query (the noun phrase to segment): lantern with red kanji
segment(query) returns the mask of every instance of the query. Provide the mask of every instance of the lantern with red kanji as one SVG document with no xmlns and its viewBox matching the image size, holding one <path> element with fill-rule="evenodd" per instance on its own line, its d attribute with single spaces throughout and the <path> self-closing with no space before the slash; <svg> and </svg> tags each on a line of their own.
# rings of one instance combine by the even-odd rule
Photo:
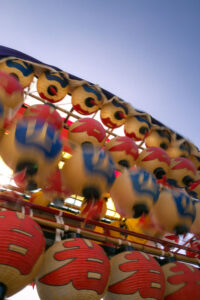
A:
<svg viewBox="0 0 200 300">
<path fill-rule="evenodd" d="M 25 118 L 29 120 L 33 120 L 36 119 L 39 121 L 44 122 L 48 122 L 49 125 L 54 127 L 55 129 L 56 130 L 61 131 L 63 127 L 63 121 L 60 115 L 55 108 L 53 104 L 49 103 L 50 104 L 38 104 L 28 107 L 24 113 L 23 118 Z"/>
<path fill-rule="evenodd" d="M 145 149 L 140 153 L 138 158 L 136 162 L 139 167 L 145 169 L 150 172 L 154 174 L 157 179 L 161 179 L 165 176 L 166 176 L 169 170 L 170 164 L 170 159 L 166 151 L 158 147 L 151 147 Z"/>
<path fill-rule="evenodd" d="M 101 111 L 100 116 L 103 123 L 103 124 L 112 129 L 117 128 L 123 125 L 128 114 L 128 108 L 125 102 L 121 101 L 119 98 L 115 97 L 113 97 L 106 103 L 101 107 Z"/>
<path fill-rule="evenodd" d="M 77 145 L 81 145 L 90 144 L 94 146 L 98 146 L 101 147 L 105 143 L 106 137 L 106 132 L 101 123 L 96 120 L 92 118 L 84 118 L 78 120 L 71 125 L 70 125 L 69 129 L 68 134 L 69 143 L 74 147 Z"/>
<path fill-rule="evenodd" d="M 108 193 L 115 179 L 114 171 L 115 169 L 114 163 L 108 152 L 101 150 L 100 152 L 98 147 L 86 147 L 77 147 L 72 156 L 68 159 L 66 161 L 61 171 L 62 178 L 71 189 L 73 193 L 84 197 L 88 200 L 98 200 L 104 193 Z"/>
<path fill-rule="evenodd" d="M 115 205 L 116 210 L 122 217 L 131 218 L 137 218 L 144 214 L 148 214 L 150 210 L 156 202 L 158 198 L 159 194 L 159 187 L 156 181 L 156 177 L 145 170 L 141 169 L 136 171 L 132 170 L 125 170 L 121 175 L 117 177 L 111 189 L 110 193 Z"/>
<path fill-rule="evenodd" d="M 131 139 L 127 137 L 123 136 L 124 137 L 119 136 L 112 139 L 107 143 L 105 144 L 105 148 L 108 150 L 116 164 L 116 168 L 121 171 L 125 168 L 129 168 L 133 166 L 138 156 L 138 148 L 135 142 Z"/>
<path fill-rule="evenodd" d="M 11 75 L 17 79 L 22 87 L 23 88 L 25 88 L 29 86 L 33 79 L 34 75 L 34 70 L 33 65 L 24 61 L 20 59 L 14 58 L 16 59 L 7 59 L 0 63 L 0 71 L 4 72 Z"/>
<path fill-rule="evenodd" d="M 44 261 L 36 280 L 37 290 L 41 300 L 98 300 L 102 298 L 107 288 L 110 274 L 110 264 L 108 258 L 101 247 L 94 242 L 84 239 L 77 238 L 73 239 L 67 239 L 56 243 L 48 249 L 45 255 Z"/>
<path fill-rule="evenodd" d="M 191 199 L 188 194 L 181 190 L 176 189 L 178 190 L 163 189 L 160 193 L 158 200 L 152 209 L 151 213 L 151 217 L 156 225 L 165 232 L 170 232 L 178 234 L 184 234 L 189 231 L 191 226 L 195 219 L 196 211 L 195 207 Z"/>
<path fill-rule="evenodd" d="M 193 163 L 189 160 L 186 158 L 182 157 L 178 157 L 176 158 L 172 158 L 170 163 L 170 167 L 167 178 L 168 183 L 173 186 L 178 187 L 184 187 L 189 188 L 190 185 L 195 181 L 197 172 L 195 167 Z"/>
<path fill-rule="evenodd" d="M 0 290 L 1 292 L 0 299 L 4 299 L 3 294 L 9 297 L 25 287 L 28 284 L 32 282 L 38 272 L 42 262 L 45 245 L 45 241 L 41 229 L 38 224 L 29 217 L 22 214 L 11 211 L 0 212 L 0 241 L 1 239 L 0 248 Z"/>
<path fill-rule="evenodd" d="M 22 104 L 24 99 L 23 94 L 23 90 L 21 86 L 17 80 L 12 76 L 3 72 L 0 72 L 0 129 L 5 128 L 9 123 L 11 121 L 15 114 Z"/>
<path fill-rule="evenodd" d="M 67 74 L 62 72 L 50 71 L 46 71 L 41 74 L 38 79 L 37 84 L 37 90 L 40 96 L 40 97 L 53 103 L 57 102 L 63 99 L 67 94 L 69 90 L 69 82 Z"/>
<path fill-rule="evenodd" d="M 188 264 L 183 263 L 179 262 L 173 262 L 171 263 L 165 264 L 162 268 L 163 271 L 165 276 L 166 290 L 165 288 L 165 300 L 189 300 L 196 299 L 194 300 L 200 299 L 200 271 L 196 268 Z"/>
<path fill-rule="evenodd" d="M 104 98 L 103 94 L 98 86 L 88 84 L 84 83 L 73 90 L 71 95 L 72 97 L 71 101 L 72 101 L 73 108 L 79 113 L 83 115 L 89 115 L 96 112 L 102 106 L 104 99 Z"/>
<path fill-rule="evenodd" d="M 164 275 L 160 266 L 154 258 L 148 254 L 136 251 L 127 251 L 119 254 L 111 258 L 111 276 L 109 284 L 108 290 L 104 298 L 106 300 L 132 300 L 149 299 L 153 299 L 162 300 L 164 295 L 165 285 Z"/>
<path fill-rule="evenodd" d="M 145 138 L 145 143 L 147 147 L 159 147 L 165 150 L 167 150 L 171 142 L 171 135 L 170 131 L 166 128 L 165 127 L 161 127 L 154 125 L 156 126 L 152 126 L 151 131 L 151 133 L 146 137 Z"/>
<path fill-rule="evenodd" d="M 140 113 L 135 111 L 134 113 L 135 114 L 130 116 L 125 120 L 124 129 L 125 135 L 129 137 L 136 141 L 144 140 L 150 133 L 151 125 L 151 119 L 149 115 L 145 113 Z"/>
</svg>

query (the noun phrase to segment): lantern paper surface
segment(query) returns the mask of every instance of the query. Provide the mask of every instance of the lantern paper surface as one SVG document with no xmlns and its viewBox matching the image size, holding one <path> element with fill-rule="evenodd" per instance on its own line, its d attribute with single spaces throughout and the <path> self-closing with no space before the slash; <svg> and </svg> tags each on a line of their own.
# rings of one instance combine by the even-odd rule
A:
<svg viewBox="0 0 200 300">
<path fill-rule="evenodd" d="M 161 268 L 152 256 L 141 252 L 135 251 L 126 251 L 128 252 L 123 252 L 111 258 L 111 276 L 109 285 L 108 290 L 104 298 L 106 300 L 130 300 L 151 299 L 162 300 L 163 298 L 165 286 L 164 275 Z"/>
<path fill-rule="evenodd" d="M 36 285 L 41 300 L 99 300 L 102 298 L 107 287 L 110 274 L 110 264 L 108 259 L 102 248 L 92 241 L 84 239 L 77 238 L 75 239 L 68 239 L 56 243 L 46 251 L 44 262 L 37 277 Z"/>
<path fill-rule="evenodd" d="M 149 135 L 151 126 L 150 119 L 150 117 L 146 114 L 140 114 L 138 113 L 137 115 L 131 116 L 127 118 L 124 125 L 124 129 L 125 135 L 131 138 L 136 141 L 143 140 Z"/>
<path fill-rule="evenodd" d="M 166 286 L 165 293 L 165 300 L 194 300 L 192 299 L 199 300 L 200 298 L 200 271 L 196 268 L 188 264 L 186 264 L 179 262 L 174 262 L 165 265 L 162 267 L 165 277 Z"/>
<path fill-rule="evenodd" d="M 1 239 L 0 248 L 0 282 L 5 284 L 7 288 L 6 296 L 10 296 L 16 293 L 27 285 L 31 283 L 36 275 L 41 265 L 43 258 L 43 254 L 45 246 L 45 241 L 41 229 L 38 224 L 29 217 L 12 211 L 5 211 L 0 213 L 0 241 Z"/>
</svg>

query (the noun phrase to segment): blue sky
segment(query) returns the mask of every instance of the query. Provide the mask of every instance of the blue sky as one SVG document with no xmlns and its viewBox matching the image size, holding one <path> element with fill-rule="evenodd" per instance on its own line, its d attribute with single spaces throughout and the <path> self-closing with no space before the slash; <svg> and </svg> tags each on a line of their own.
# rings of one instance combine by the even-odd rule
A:
<svg viewBox="0 0 200 300">
<path fill-rule="evenodd" d="M 149 113 L 157 119 L 191 140 L 200 148 L 200 123 L 199 119 L 200 109 L 199 93 L 200 85 L 200 0 L 194 0 L 77 0 L 73 1 L 63 0 L 33 0 L 1 1 L 1 15 L 0 24 L 1 44 L 24 52 L 47 63 L 55 65 L 77 76 L 98 84 L 130 103 L 135 107 Z"/>
</svg>

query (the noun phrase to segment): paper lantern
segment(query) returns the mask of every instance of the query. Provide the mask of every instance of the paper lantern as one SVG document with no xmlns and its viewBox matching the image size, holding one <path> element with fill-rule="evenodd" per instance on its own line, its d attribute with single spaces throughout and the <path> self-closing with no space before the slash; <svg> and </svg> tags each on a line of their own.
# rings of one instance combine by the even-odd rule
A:
<svg viewBox="0 0 200 300">
<path fill-rule="evenodd" d="M 165 282 L 164 275 L 161 268 L 155 259 L 151 256 L 145 253 L 140 252 L 136 251 L 127 251 L 119 254 L 111 258 L 110 262 L 111 264 L 111 276 L 109 284 L 108 290 L 104 298 L 106 300 L 132 300 L 149 299 L 153 299 L 162 300 L 164 295 L 165 286 Z"/>
<path fill-rule="evenodd" d="M 117 177 L 111 189 L 110 193 L 115 205 L 116 210 L 122 217 L 131 218 L 136 218 L 140 217 L 143 213 L 148 215 L 149 211 L 156 202 L 158 198 L 159 192 L 159 187 L 156 182 L 156 178 L 148 172 L 142 169 L 136 171 L 130 170 L 132 171 L 125 170 L 121 175 Z"/>
<path fill-rule="evenodd" d="M 125 168 L 129 168 L 133 166 L 138 156 L 138 148 L 136 144 L 133 140 L 129 138 L 124 136 L 122 137 L 119 136 L 112 139 L 107 143 L 105 144 L 105 148 L 108 150 L 116 164 L 116 168 L 121 171 Z"/>
<path fill-rule="evenodd" d="M 189 187 L 191 183 L 195 181 L 196 173 L 196 169 L 194 165 L 191 161 L 186 158 L 180 157 L 176 158 L 171 159 L 170 165 L 170 169 L 168 173 L 168 178 L 167 180 L 170 185 L 177 187 Z"/>
<path fill-rule="evenodd" d="M 3 128 L 7 126 L 12 119 L 19 108 L 22 104 L 24 99 L 23 94 L 23 90 L 21 86 L 17 80 L 12 76 L 3 72 L 0 72 L 0 128 Z"/>
<path fill-rule="evenodd" d="M 104 99 L 103 95 L 99 87 L 95 86 L 96 85 L 82 84 L 84 85 L 79 86 L 73 90 L 71 95 L 72 97 L 71 99 L 73 107 L 78 113 L 85 115 L 89 115 L 96 112 L 102 106 Z"/>
<path fill-rule="evenodd" d="M 63 99 L 67 94 L 69 90 L 69 81 L 66 73 L 61 72 L 51 71 L 46 71 L 41 74 L 38 79 L 37 84 L 37 90 L 40 96 L 40 97 L 53 103 L 57 102 Z"/>
<path fill-rule="evenodd" d="M 0 153 L 4 161 L 14 172 L 15 180 L 19 186 L 25 187 L 29 190 L 33 190 L 39 187 L 43 187 L 46 183 L 47 178 L 55 168 L 56 168 L 61 157 L 62 145 L 58 132 L 46 122 L 40 122 L 40 120 L 32 120 L 22 119 L 17 121 L 13 124 L 9 133 L 2 138 Z"/>
<path fill-rule="evenodd" d="M 63 121 L 60 115 L 52 104 L 48 103 L 50 104 L 38 104 L 28 107 L 24 113 L 23 117 L 27 119 L 32 120 L 36 119 L 39 121 L 43 122 L 47 122 L 49 125 L 54 127 L 55 129 L 56 130 L 61 131 L 63 127 Z"/>
<path fill-rule="evenodd" d="M 62 175 L 65 180 L 67 184 L 71 189 L 73 193 L 84 197 L 89 200 L 93 199 L 98 200 L 104 193 L 108 193 L 115 179 L 114 170 L 114 164 L 109 154 L 103 150 L 99 151 L 99 148 L 86 147 L 77 147 L 73 154 L 66 162 L 61 171 Z"/>
<path fill-rule="evenodd" d="M 161 127 L 155 126 L 151 128 L 151 132 L 145 139 L 145 143 L 146 147 L 159 147 L 165 150 L 167 150 L 170 144 L 171 140 L 171 135 L 169 130 L 163 127 Z"/>
<path fill-rule="evenodd" d="M 178 139 L 180 140 L 174 139 L 171 143 L 169 148 L 167 150 L 168 155 L 172 158 L 181 157 L 188 157 L 192 152 L 192 144 L 187 141 L 188 140 L 182 139 Z"/>
<path fill-rule="evenodd" d="M 103 296 L 107 288 L 110 272 L 110 264 L 108 259 L 102 248 L 94 242 L 84 239 L 77 238 L 73 239 L 68 239 L 56 243 L 48 249 L 45 255 L 44 262 L 37 277 L 36 286 L 37 286 L 37 290 L 41 300 L 100 300 Z"/>
<path fill-rule="evenodd" d="M 151 127 L 151 119 L 149 115 L 144 113 L 139 113 L 135 112 L 134 115 L 133 115 L 129 117 L 125 120 L 124 129 L 125 135 L 137 141 L 143 140 L 149 135 Z"/>
<path fill-rule="evenodd" d="M 43 258 L 43 254 L 45 246 L 45 241 L 41 229 L 38 224 L 29 217 L 12 211 L 0 212 L 0 241 L 1 239 L 0 248 L 0 292 L 3 292 L 3 287 L 5 287 L 4 291 L 7 297 L 8 297 L 16 293 L 32 282 L 40 268 Z M 1 293 L 0 298 L 4 299 Z"/>
<path fill-rule="evenodd" d="M 162 267 L 165 277 L 166 288 L 165 291 L 165 300 L 179 300 L 200 299 L 200 288 L 199 284 L 200 276 L 200 271 L 196 268 L 188 264 L 186 264 L 179 262 L 172 262 L 174 263 L 169 263 L 163 266 Z"/>
<path fill-rule="evenodd" d="M 154 174 L 157 179 L 161 179 L 165 175 L 168 173 L 170 164 L 170 159 L 166 151 L 158 147 L 152 147 L 144 149 L 140 154 L 136 162 L 139 167 L 145 169 L 150 172 Z"/>
<path fill-rule="evenodd" d="M 33 79 L 34 75 L 34 70 L 33 65 L 22 60 L 18 59 L 7 59 L 0 63 L 0 71 L 2 71 L 15 77 L 15 79 L 17 79 L 22 87 L 23 88 L 25 88 L 29 86 Z"/>
<path fill-rule="evenodd" d="M 191 232 L 196 234 L 200 234 L 200 201 L 194 201 L 193 203 L 196 209 L 196 214 L 194 222 L 193 222 L 191 227 L 190 230 Z"/>
<path fill-rule="evenodd" d="M 151 216 L 154 221 L 161 230 L 168 232 L 173 232 L 177 234 L 184 234 L 188 232 L 191 226 L 195 219 L 196 210 L 194 205 L 190 197 L 184 192 L 180 190 L 163 189 L 160 193 L 158 200 L 153 207 L 151 212 Z"/>
<path fill-rule="evenodd" d="M 106 138 L 106 134 L 105 130 L 101 124 L 101 123 L 96 120 L 92 118 L 84 118 L 78 120 L 71 125 L 70 125 L 69 129 L 68 134 L 69 143 L 74 147 L 77 145 L 90 144 L 96 146 L 100 146 L 100 147 L 104 145 Z"/>
<path fill-rule="evenodd" d="M 116 97 L 114 97 L 111 99 L 106 103 L 102 106 L 100 116 L 103 123 L 103 124 L 112 129 L 117 128 L 123 125 L 128 114 L 128 109 L 125 103 L 118 98 Z"/>
</svg>

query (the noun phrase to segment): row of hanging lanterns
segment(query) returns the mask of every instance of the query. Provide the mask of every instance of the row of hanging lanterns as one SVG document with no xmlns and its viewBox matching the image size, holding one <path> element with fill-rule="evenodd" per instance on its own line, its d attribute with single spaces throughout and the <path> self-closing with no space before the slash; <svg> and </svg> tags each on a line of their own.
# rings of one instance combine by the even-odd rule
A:
<svg viewBox="0 0 200 300">
<path fill-rule="evenodd" d="M 177 135 L 166 128 L 152 124 L 152 119 L 148 114 L 138 112 L 116 96 L 108 100 L 101 88 L 86 82 L 71 80 L 67 73 L 51 71 L 40 72 L 31 64 L 18 59 L 7 59 L 0 62 L 0 125 L 1 129 L 0 154 L 5 163 L 12 169 L 15 182 L 24 191 L 33 191 L 41 187 L 40 195 L 33 193 L 30 201 L 47 206 L 56 196 L 65 197 L 76 194 L 84 197 L 81 214 L 87 218 L 100 219 L 105 213 L 105 203 L 110 193 L 118 213 L 127 220 L 145 218 L 161 232 L 173 232 L 177 234 L 184 234 L 190 231 L 200 235 L 200 202 L 194 201 L 191 197 L 200 198 L 200 181 L 199 176 L 200 162 L 198 150 L 189 142 L 184 139 L 177 139 Z M 136 251 L 123 252 L 109 259 L 100 245 L 92 241 L 80 238 L 66 239 L 56 243 L 45 252 L 45 241 L 41 229 L 30 217 L 10 211 L 0 212 L 0 233 L 2 242 L 0 246 L 0 290 L 2 299 L 14 294 L 35 280 L 39 296 L 42 300 L 61 299 L 79 300 L 88 299 L 142 299 L 146 298 L 171 300 L 176 299 L 200 299 L 199 270 L 187 264 L 172 262 L 161 267 L 151 255 Z M 62 139 L 63 121 L 56 109 L 52 104 L 62 100 L 67 94 L 71 95 L 72 108 L 80 114 L 87 116 L 100 110 L 100 121 L 111 130 L 124 125 L 125 136 L 108 139 L 103 125 L 93 118 L 85 117 L 69 125 L 67 142 L 71 150 L 71 157 L 65 161 L 63 167 L 59 169 L 58 164 L 62 158 L 64 140 Z M 38 95 L 50 104 L 29 106 L 21 118 L 13 118 L 23 103 L 23 89 L 29 87 L 36 73 L 38 77 L 37 84 Z M 141 151 L 136 142 L 143 140 L 147 148 Z"/>
</svg>

